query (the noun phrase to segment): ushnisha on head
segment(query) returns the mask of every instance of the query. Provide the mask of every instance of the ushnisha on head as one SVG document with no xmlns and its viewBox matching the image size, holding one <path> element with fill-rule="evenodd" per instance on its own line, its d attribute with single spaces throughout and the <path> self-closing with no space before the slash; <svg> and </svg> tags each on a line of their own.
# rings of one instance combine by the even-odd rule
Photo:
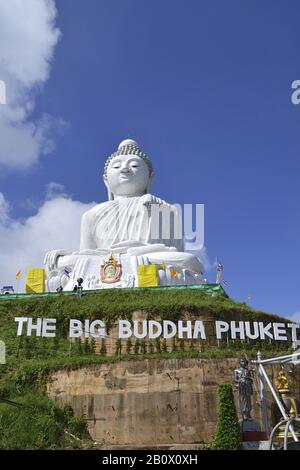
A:
<svg viewBox="0 0 300 470">
<path fill-rule="evenodd" d="M 115 199 L 117 197 L 129 197 L 142 196 L 142 195 L 150 192 L 150 187 L 154 176 L 152 163 L 145 153 L 141 150 L 136 142 L 130 139 L 126 139 L 120 143 L 118 150 L 108 157 L 105 163 L 103 176 L 104 182 L 107 187 L 109 200 Z"/>
</svg>

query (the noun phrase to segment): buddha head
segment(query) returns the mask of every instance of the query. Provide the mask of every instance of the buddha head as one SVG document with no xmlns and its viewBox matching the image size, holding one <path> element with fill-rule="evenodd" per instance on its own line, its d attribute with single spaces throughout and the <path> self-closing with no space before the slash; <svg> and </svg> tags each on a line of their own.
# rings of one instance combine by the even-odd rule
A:
<svg viewBox="0 0 300 470">
<path fill-rule="evenodd" d="M 151 162 L 146 155 L 141 150 L 136 142 L 130 139 L 126 139 L 120 143 L 118 150 L 109 157 L 108 158 L 105 163 L 103 178 L 108 191 L 108 197 L 110 201 L 118 197 L 137 197 L 150 192 L 150 189 L 153 177 L 153 168 Z"/>
</svg>

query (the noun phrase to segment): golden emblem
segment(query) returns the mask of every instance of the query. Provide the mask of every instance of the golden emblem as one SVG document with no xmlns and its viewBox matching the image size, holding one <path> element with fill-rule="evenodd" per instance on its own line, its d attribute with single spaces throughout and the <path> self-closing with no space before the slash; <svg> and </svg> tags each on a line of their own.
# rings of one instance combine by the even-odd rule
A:
<svg viewBox="0 0 300 470">
<path fill-rule="evenodd" d="M 100 268 L 100 278 L 103 283 L 114 283 L 119 281 L 120 280 L 121 272 L 121 265 L 118 261 L 113 255 L 114 254 L 110 253 L 106 260 L 103 263 Z"/>
</svg>

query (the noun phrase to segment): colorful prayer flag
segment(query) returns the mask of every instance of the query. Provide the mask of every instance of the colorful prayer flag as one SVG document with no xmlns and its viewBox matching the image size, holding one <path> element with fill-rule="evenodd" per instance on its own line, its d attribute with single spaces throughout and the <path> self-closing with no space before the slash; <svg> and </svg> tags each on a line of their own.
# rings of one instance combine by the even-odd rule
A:
<svg viewBox="0 0 300 470">
<path fill-rule="evenodd" d="M 222 271 L 224 267 L 222 263 L 219 261 L 217 264 L 217 269 L 218 271 Z"/>
<path fill-rule="evenodd" d="M 70 273 L 71 271 L 66 268 L 64 269 L 64 273 L 69 279 L 70 277 Z"/>
</svg>

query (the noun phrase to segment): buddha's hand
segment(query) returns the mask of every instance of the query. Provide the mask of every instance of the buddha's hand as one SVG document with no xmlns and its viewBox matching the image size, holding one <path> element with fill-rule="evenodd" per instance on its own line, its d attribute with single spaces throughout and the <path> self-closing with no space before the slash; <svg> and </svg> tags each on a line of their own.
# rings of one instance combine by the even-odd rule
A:
<svg viewBox="0 0 300 470">
<path fill-rule="evenodd" d="M 146 195 L 141 196 L 141 203 L 147 207 L 150 207 L 152 204 L 165 205 L 169 206 L 169 204 L 165 201 L 153 195 L 149 194 L 144 194 Z"/>
<path fill-rule="evenodd" d="M 68 254 L 69 253 L 65 250 L 53 250 L 48 252 L 47 252 L 44 259 L 44 263 L 49 271 L 50 271 L 57 268 L 57 260 L 59 256 L 63 256 Z"/>
</svg>

